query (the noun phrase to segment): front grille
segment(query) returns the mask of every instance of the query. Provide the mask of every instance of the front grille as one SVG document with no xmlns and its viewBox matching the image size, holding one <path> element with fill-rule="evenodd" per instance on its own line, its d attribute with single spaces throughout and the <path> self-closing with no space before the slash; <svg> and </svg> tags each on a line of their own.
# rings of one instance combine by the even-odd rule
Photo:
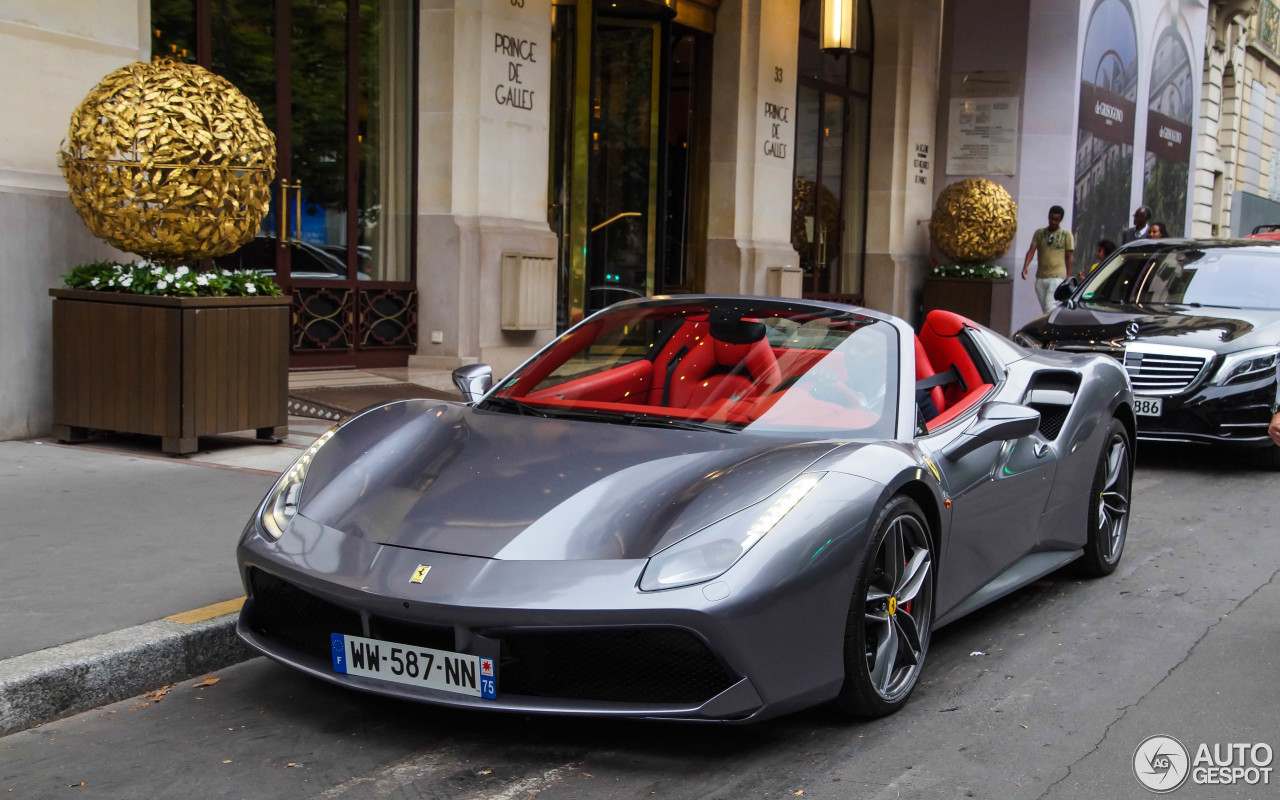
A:
<svg viewBox="0 0 1280 800">
<path fill-rule="evenodd" d="M 639 703 L 702 704 L 736 682 L 699 638 L 684 630 L 672 629 L 624 630 L 510 634 L 503 637 L 499 676 L 499 692 L 542 697 Z"/>
<path fill-rule="evenodd" d="M 329 660 L 331 651 L 330 634 L 335 633 L 362 635 L 360 614 L 328 602 L 261 570 L 253 569 L 250 573 L 250 584 L 253 596 L 252 612 L 247 619 L 248 627 L 256 633 L 306 654 Z"/>
<path fill-rule="evenodd" d="M 1125 356 L 1124 364 L 1129 376 L 1133 390 L 1137 394 L 1171 395 L 1183 391 L 1193 384 L 1205 367 L 1207 360 L 1206 356 L 1165 352 L 1147 352 L 1130 347 Z"/>
</svg>

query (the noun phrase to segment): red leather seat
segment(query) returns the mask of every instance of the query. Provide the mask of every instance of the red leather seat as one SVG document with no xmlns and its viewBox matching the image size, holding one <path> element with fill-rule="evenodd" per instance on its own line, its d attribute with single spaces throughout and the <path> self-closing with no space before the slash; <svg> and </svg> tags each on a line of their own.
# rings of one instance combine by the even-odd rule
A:
<svg viewBox="0 0 1280 800">
<path fill-rule="evenodd" d="M 781 382 L 781 373 L 775 354 L 765 338 L 746 344 L 738 344 L 717 340 L 711 336 L 711 325 L 697 330 L 691 346 L 670 372 L 670 389 L 656 386 L 650 393 L 650 403 L 682 408 L 704 406 L 729 397 L 745 398 L 763 394 Z M 665 380 L 670 359 L 664 359 L 661 364 L 655 359 L 655 377 L 660 373 Z"/>
<path fill-rule="evenodd" d="M 961 339 L 962 333 L 966 325 L 973 326 L 971 322 L 962 316 L 946 310 L 934 310 L 928 314 L 917 340 L 924 350 L 932 369 L 945 371 L 954 367 L 964 382 L 963 386 L 957 382 L 946 386 L 944 391 L 945 407 L 939 406 L 941 414 L 933 420 L 927 422 L 927 427 L 931 430 L 947 423 L 978 403 L 994 386 L 985 381 Z"/>
<path fill-rule="evenodd" d="M 919 338 L 915 337 L 915 346 L 916 381 L 931 377 L 936 374 Z M 936 386 L 929 389 L 930 396 L 938 412 L 942 412 L 946 408 L 943 390 L 941 386 Z"/>
</svg>

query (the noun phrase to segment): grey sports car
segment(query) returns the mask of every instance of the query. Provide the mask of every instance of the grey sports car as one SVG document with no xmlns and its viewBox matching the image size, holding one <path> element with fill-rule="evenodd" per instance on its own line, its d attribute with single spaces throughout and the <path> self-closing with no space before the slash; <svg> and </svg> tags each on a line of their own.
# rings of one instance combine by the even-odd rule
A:
<svg viewBox="0 0 1280 800">
<path fill-rule="evenodd" d="M 1122 367 L 1110 357 L 1029 350 L 950 312 L 932 311 L 918 335 L 900 318 L 844 305 L 772 298 L 683 296 L 622 302 L 585 319 L 493 387 L 485 367 L 464 367 L 454 375 L 470 402 L 404 401 L 369 408 L 322 436 L 280 479 L 251 518 L 237 552 L 247 596 L 238 631 L 249 644 L 278 661 L 343 686 L 435 704 L 525 712 L 751 722 L 827 701 L 850 716 L 880 716 L 902 707 L 920 677 L 932 631 L 1073 560 L 1090 576 L 1113 572 L 1125 546 L 1135 426 L 1130 387 Z"/>
</svg>

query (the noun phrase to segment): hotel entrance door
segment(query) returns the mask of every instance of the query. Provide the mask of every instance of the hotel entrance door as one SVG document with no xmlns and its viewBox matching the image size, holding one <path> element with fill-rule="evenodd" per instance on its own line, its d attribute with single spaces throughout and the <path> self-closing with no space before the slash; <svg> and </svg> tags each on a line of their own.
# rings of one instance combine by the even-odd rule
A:
<svg viewBox="0 0 1280 800">
<path fill-rule="evenodd" d="M 562 329 L 594 311 L 621 300 L 657 294 L 694 291 L 701 288 L 706 215 L 705 178 L 707 79 L 711 36 L 671 21 L 666 4 L 649 0 L 596 3 L 582 1 L 554 7 L 551 196 L 551 220 L 560 235 L 559 325 Z"/>
</svg>

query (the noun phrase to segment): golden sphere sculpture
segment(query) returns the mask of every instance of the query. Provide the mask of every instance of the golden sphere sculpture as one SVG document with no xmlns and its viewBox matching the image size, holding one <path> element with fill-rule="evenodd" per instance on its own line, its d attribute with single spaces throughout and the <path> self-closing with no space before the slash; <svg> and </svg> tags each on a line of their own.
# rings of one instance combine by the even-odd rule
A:
<svg viewBox="0 0 1280 800">
<path fill-rule="evenodd" d="M 1017 231 L 1017 206 L 1005 189 L 999 185 L 986 179 L 975 178 L 960 181 L 947 186 L 938 196 L 929 226 L 930 236 L 942 252 L 959 263 L 986 263 L 1006 255 Z"/>
<path fill-rule="evenodd" d="M 107 75 L 86 97 L 72 115 L 68 137 L 59 159 L 74 207 L 92 233 L 120 249 L 162 262 L 190 261 L 232 253 L 254 237 L 269 206 L 276 156 L 275 138 L 255 105 L 229 81 L 199 66 L 165 59 L 152 63 L 135 62 Z"/>
</svg>

